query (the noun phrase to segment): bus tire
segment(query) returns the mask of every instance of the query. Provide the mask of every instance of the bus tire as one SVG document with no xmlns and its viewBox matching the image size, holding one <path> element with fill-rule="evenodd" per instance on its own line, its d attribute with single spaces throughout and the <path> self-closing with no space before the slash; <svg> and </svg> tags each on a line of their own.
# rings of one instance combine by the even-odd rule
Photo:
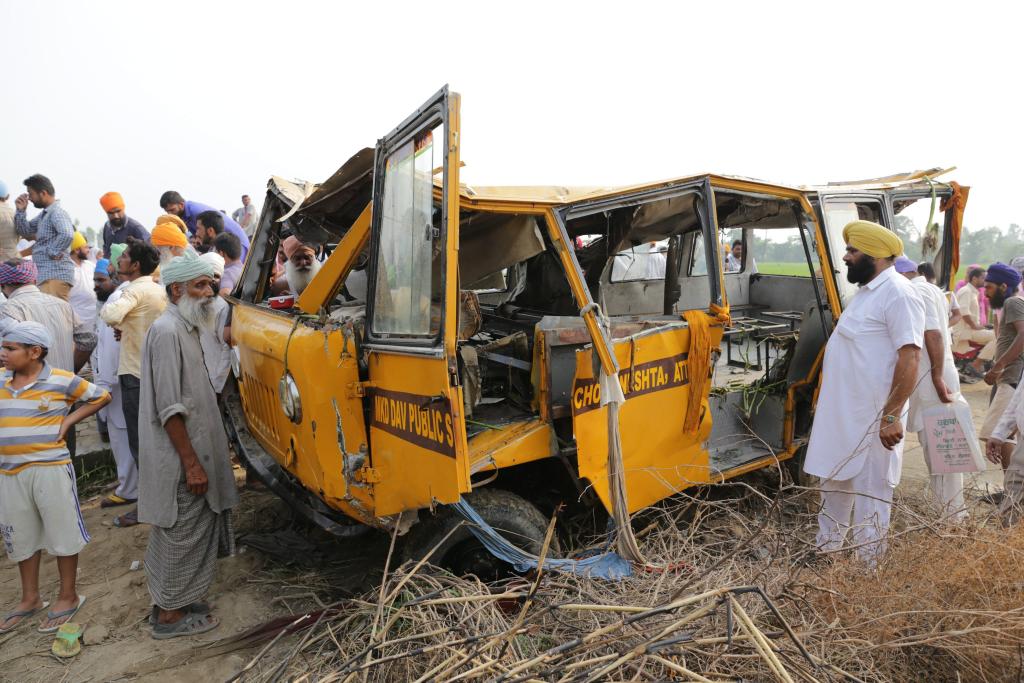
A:
<svg viewBox="0 0 1024 683">
<path fill-rule="evenodd" d="M 417 562 L 429 554 L 428 562 L 446 569 L 458 575 L 473 574 L 485 581 L 496 580 L 514 573 L 512 566 L 493 556 L 476 538 L 469 527 L 455 511 L 445 507 L 432 514 L 428 511 L 421 511 L 419 522 L 406 534 L 403 544 L 403 558 L 408 561 Z M 499 489 L 484 488 L 467 495 L 466 499 L 480 517 L 513 545 L 533 555 L 540 555 L 549 522 L 536 506 L 516 494 Z M 558 556 L 559 547 L 556 533 L 552 539 L 548 552 L 549 557 Z"/>
</svg>

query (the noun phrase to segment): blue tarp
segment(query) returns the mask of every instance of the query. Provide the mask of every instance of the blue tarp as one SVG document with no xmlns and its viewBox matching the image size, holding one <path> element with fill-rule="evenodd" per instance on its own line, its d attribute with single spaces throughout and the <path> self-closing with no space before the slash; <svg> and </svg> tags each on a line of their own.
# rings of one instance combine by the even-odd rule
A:
<svg viewBox="0 0 1024 683">
<path fill-rule="evenodd" d="M 523 572 L 538 566 L 539 558 L 516 547 L 499 534 L 483 520 L 465 499 L 461 499 L 451 506 L 468 524 L 471 531 L 490 553 L 512 565 L 516 571 Z M 585 576 L 616 580 L 620 580 L 632 575 L 632 567 L 629 562 L 611 550 L 606 550 L 598 554 L 580 559 L 545 558 L 544 569 Z"/>
</svg>

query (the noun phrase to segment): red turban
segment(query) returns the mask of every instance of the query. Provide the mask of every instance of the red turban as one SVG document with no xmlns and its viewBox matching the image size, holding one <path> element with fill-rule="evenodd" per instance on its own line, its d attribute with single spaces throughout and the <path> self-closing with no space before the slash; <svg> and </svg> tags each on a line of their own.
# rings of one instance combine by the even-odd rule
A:
<svg viewBox="0 0 1024 683">
<path fill-rule="evenodd" d="M 311 247 L 302 243 L 296 236 L 290 236 L 283 242 L 282 247 L 285 254 L 286 258 L 290 259 L 295 254 L 302 250 L 307 250 L 315 255 L 315 250 Z"/>
<path fill-rule="evenodd" d="M 37 282 L 37 270 L 33 260 L 23 259 L 18 265 L 14 266 L 9 265 L 5 262 L 0 262 L 0 283 L 5 285 L 14 284 L 18 285 L 33 284 Z"/>
</svg>

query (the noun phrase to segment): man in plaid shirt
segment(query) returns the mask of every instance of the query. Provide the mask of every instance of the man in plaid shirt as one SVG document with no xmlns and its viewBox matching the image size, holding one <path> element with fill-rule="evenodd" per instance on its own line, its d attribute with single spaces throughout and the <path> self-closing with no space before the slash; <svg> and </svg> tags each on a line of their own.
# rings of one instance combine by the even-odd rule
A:
<svg viewBox="0 0 1024 683">
<path fill-rule="evenodd" d="M 55 197 L 55 190 L 51 181 L 43 175 L 35 174 L 23 181 L 29 191 L 15 199 L 15 227 L 18 234 L 25 239 L 35 240 L 32 250 L 33 260 L 37 268 L 40 291 L 68 300 L 74 281 L 74 266 L 69 253 L 74 227 L 69 215 L 61 208 L 60 203 Z M 27 220 L 26 211 L 29 201 L 37 208 L 42 209 L 41 213 L 31 220 Z"/>
</svg>

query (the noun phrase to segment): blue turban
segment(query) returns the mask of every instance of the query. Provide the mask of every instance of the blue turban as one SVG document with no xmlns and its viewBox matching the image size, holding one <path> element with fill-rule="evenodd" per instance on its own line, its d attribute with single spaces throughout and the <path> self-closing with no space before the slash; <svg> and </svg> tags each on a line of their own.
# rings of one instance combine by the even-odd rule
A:
<svg viewBox="0 0 1024 683">
<path fill-rule="evenodd" d="M 96 263 L 95 270 L 109 277 L 110 273 L 109 271 L 110 261 L 109 259 L 104 258 L 102 259 L 98 259 Z"/>
<path fill-rule="evenodd" d="M 9 196 L 9 191 L 7 185 L 0 179 L 0 198 L 4 198 Z"/>
<path fill-rule="evenodd" d="M 17 323 L 9 328 L 4 335 L 3 340 L 7 342 L 11 342 L 24 344 L 28 346 L 38 346 L 49 349 L 51 342 L 51 338 L 49 333 L 43 325 L 34 321 L 23 321 Z"/>
<path fill-rule="evenodd" d="M 1006 284 L 1008 288 L 1012 289 L 1016 287 L 1020 284 L 1022 277 L 1018 271 L 1011 267 L 1003 263 L 997 262 L 988 267 L 985 278 L 985 282 L 991 282 L 998 285 L 1002 284 Z"/>
<path fill-rule="evenodd" d="M 905 256 L 901 256 L 895 259 L 894 265 L 897 272 L 903 274 L 905 273 L 916 272 L 918 268 L 917 263 Z"/>
</svg>

